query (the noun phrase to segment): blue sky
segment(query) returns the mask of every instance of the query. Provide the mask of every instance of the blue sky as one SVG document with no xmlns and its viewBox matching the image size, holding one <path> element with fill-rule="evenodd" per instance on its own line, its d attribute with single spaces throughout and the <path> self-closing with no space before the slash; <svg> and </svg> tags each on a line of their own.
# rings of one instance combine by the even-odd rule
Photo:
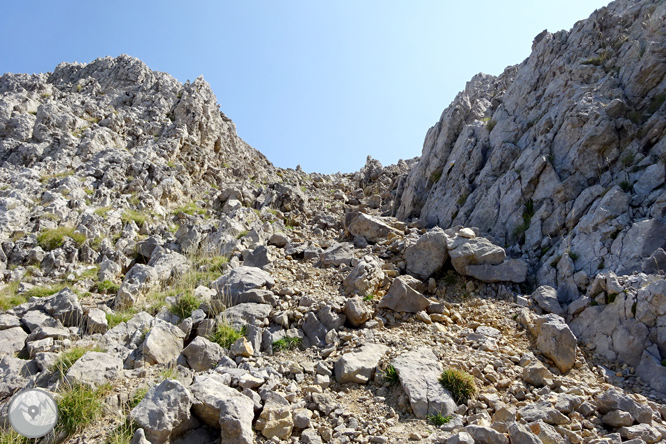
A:
<svg viewBox="0 0 666 444">
<path fill-rule="evenodd" d="M 0 72 L 50 72 L 61 61 L 91 62 L 94 58 L 125 53 L 142 59 L 151 69 L 168 72 L 182 82 L 202 75 L 211 85 L 223 112 L 235 122 L 239 135 L 278 166 L 294 168 L 299 163 L 306 172 L 352 172 L 362 167 L 368 154 L 386 164 L 420 155 L 425 133 L 470 78 L 478 72 L 499 74 L 506 66 L 519 63 L 529 55 L 532 39 L 543 30 L 568 29 L 608 2 L 601 0 L 519 0 L 466 2 L 438 0 L 336 0 L 230 1 L 214 0 L 194 2 L 117 0 L 111 1 L 5 1 L 0 19 Z"/>
</svg>

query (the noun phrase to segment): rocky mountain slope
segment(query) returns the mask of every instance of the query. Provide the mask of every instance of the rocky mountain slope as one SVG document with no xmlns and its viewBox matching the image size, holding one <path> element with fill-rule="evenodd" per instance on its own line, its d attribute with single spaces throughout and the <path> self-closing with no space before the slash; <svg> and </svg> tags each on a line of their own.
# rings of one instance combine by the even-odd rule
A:
<svg viewBox="0 0 666 444">
<path fill-rule="evenodd" d="M 152 443 L 351 443 L 423 442 L 442 443 L 653 443 L 666 438 L 666 390 L 664 297 L 661 202 L 664 178 L 664 4 L 618 1 L 566 32 L 538 35 L 530 59 L 498 76 L 476 75 L 427 135 L 422 157 L 385 167 L 371 157 L 357 174 L 322 175 L 277 168 L 240 139 L 203 78 L 184 85 L 130 57 L 103 58 L 86 65 L 61 63 L 51 74 L 0 76 L 0 272 L 0 394 L 1 442 L 24 442 L 6 424 L 10 397 L 23 388 L 40 387 L 52 393 L 60 406 L 60 425 L 41 442 Z"/>
</svg>

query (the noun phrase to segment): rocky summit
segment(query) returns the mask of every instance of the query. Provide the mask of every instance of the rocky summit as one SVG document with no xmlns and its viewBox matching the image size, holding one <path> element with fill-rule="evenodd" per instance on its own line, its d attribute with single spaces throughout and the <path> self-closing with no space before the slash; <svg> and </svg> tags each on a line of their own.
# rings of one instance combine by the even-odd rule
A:
<svg viewBox="0 0 666 444">
<path fill-rule="evenodd" d="M 3 74 L 0 83 L 0 442 L 25 442 L 9 427 L 8 408 L 13 395 L 28 387 L 49 391 L 60 407 L 59 423 L 43 443 L 402 443 L 657 443 L 666 435 L 666 2 L 617 0 L 567 31 L 543 32 L 534 39 L 531 56 L 496 77 L 480 73 L 471 80 L 426 135 L 421 157 L 385 167 L 371 157 L 357 173 L 328 175 L 278 168 L 240 139 L 203 77 L 183 84 L 129 56 L 100 58 L 88 64 L 62 63 L 47 75 Z"/>
</svg>

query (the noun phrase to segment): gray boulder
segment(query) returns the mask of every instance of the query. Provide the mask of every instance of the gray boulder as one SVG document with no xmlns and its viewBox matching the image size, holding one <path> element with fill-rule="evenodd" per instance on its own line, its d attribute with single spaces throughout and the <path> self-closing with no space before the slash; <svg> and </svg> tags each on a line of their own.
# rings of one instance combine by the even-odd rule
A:
<svg viewBox="0 0 666 444">
<path fill-rule="evenodd" d="M 254 432 L 252 428 L 252 422 L 254 415 L 254 404 L 252 400 L 245 396 L 241 395 L 228 398 L 222 401 L 220 405 L 219 425 L 220 429 L 220 444 L 250 444 L 254 443 Z"/>
<path fill-rule="evenodd" d="M 78 383 L 86 385 L 92 388 L 114 381 L 121 376 L 123 366 L 123 362 L 119 357 L 106 353 L 88 351 L 76 361 L 67 372 L 65 380 L 70 384 Z"/>
<path fill-rule="evenodd" d="M 243 326 L 249 324 L 253 324 L 255 320 L 262 321 L 268 317 L 272 309 L 271 305 L 254 303 L 241 303 L 226 310 L 218 315 L 218 321 L 226 322 L 239 329 Z"/>
<path fill-rule="evenodd" d="M 521 283 L 525 281 L 527 273 L 527 265 L 523 260 L 514 259 L 512 260 L 507 260 L 497 265 L 488 264 L 478 265 L 467 265 L 466 270 L 467 276 L 477 279 L 483 282 L 508 282 Z"/>
<path fill-rule="evenodd" d="M 620 410 L 628 412 L 640 423 L 651 423 L 652 419 L 652 410 L 648 405 L 639 403 L 621 391 L 614 388 L 605 391 L 602 395 L 597 398 L 597 408 L 600 413 L 605 414 L 615 410 Z"/>
<path fill-rule="evenodd" d="M 447 439 L 446 444 L 475 444 L 474 438 L 468 433 L 466 432 L 460 432 L 456 434 Z"/>
<path fill-rule="evenodd" d="M 303 329 L 304 333 L 312 345 L 318 346 L 322 346 L 326 344 L 325 338 L 328 331 L 325 326 L 321 323 L 315 314 L 309 311 L 305 318 L 303 325 Z"/>
<path fill-rule="evenodd" d="M 459 236 L 449 245 L 449 254 L 453 267 L 459 274 L 468 275 L 467 265 L 497 265 L 505 261 L 506 255 L 504 249 L 498 246 L 493 244 L 488 240 L 484 238 L 478 237 L 470 239 Z"/>
<path fill-rule="evenodd" d="M 528 428 L 521 424 L 517 423 L 513 423 L 508 429 L 511 444 L 542 444 L 542 440 L 538 436 L 531 432 Z"/>
<path fill-rule="evenodd" d="M 96 308 L 91 308 L 87 314 L 86 319 L 86 331 L 90 334 L 94 334 L 98 333 L 103 334 L 107 332 L 108 326 L 108 322 L 106 318 L 106 314 L 103 310 Z"/>
<path fill-rule="evenodd" d="M 666 393 L 666 367 L 662 366 L 660 359 L 656 357 L 646 350 L 644 350 L 639 364 L 636 370 L 636 374 L 649 384 L 651 388 L 663 393 Z"/>
<path fill-rule="evenodd" d="M 143 400 L 130 412 L 130 417 L 139 427 L 143 428 L 147 439 L 154 444 L 166 443 L 171 438 L 176 437 L 188 430 L 197 426 L 198 421 L 190 415 L 194 399 L 189 391 L 183 384 L 176 380 L 168 379 L 157 385 L 150 388 Z"/>
<path fill-rule="evenodd" d="M 415 416 L 420 419 L 425 419 L 429 414 L 447 416 L 455 411 L 456 405 L 449 392 L 443 388 L 439 381 L 443 368 L 431 349 L 427 347 L 422 347 L 415 350 L 405 353 L 394 359 L 392 363 L 398 374 L 403 389 L 408 397 Z"/>
<path fill-rule="evenodd" d="M 505 438 L 507 437 L 492 428 L 476 425 L 469 425 L 464 429 L 474 440 L 474 444 L 509 444 L 509 439 Z"/>
<path fill-rule="evenodd" d="M 364 299 L 359 296 L 347 299 L 345 305 L 344 312 L 348 322 L 354 327 L 358 327 L 371 318 L 372 314 L 370 310 L 366 306 L 363 300 Z"/>
<path fill-rule="evenodd" d="M 143 354 L 147 363 L 151 364 L 168 363 L 176 359 L 183 349 L 183 345 L 185 334 L 181 329 L 169 323 L 159 320 L 155 320 L 153 327 L 146 335 L 142 348 Z"/>
<path fill-rule="evenodd" d="M 520 418 L 522 418 L 529 423 L 541 420 L 548 424 L 555 425 L 561 425 L 571 423 L 570 419 L 554 408 L 549 401 L 541 401 L 539 402 L 529 404 L 519 409 L 518 414 Z"/>
<path fill-rule="evenodd" d="M 260 245 L 245 257 L 243 261 L 243 265 L 249 267 L 254 267 L 258 268 L 263 269 L 267 266 L 272 263 L 272 258 L 268 251 L 268 248 L 264 245 Z"/>
<path fill-rule="evenodd" d="M 217 291 L 217 298 L 223 301 L 230 301 L 237 297 L 241 294 L 250 290 L 265 288 L 270 289 L 274 286 L 275 282 L 269 273 L 255 267 L 241 266 L 232 270 L 219 278 L 211 284 L 211 288 Z"/>
<path fill-rule="evenodd" d="M 379 301 L 378 308 L 388 308 L 394 311 L 401 312 L 417 313 L 426 309 L 431 303 L 427 298 L 407 284 L 402 277 L 398 277 L 392 283 L 387 294 Z"/>
<path fill-rule="evenodd" d="M 197 336 L 188 346 L 183 349 L 182 354 L 186 359 L 189 366 L 192 370 L 199 372 L 205 371 L 215 367 L 220 360 L 226 355 L 225 351 L 220 345 L 209 340 L 201 336 Z"/>
<path fill-rule="evenodd" d="M 353 244 L 345 242 L 346 243 L 336 243 L 328 248 L 320 254 L 318 265 L 321 266 L 338 266 L 345 265 L 350 266 L 355 257 Z"/>
<path fill-rule="evenodd" d="M 577 339 L 567 324 L 556 322 L 547 322 L 542 324 L 537 338 L 537 348 L 546 356 L 551 359 L 562 373 L 569 371 L 575 363 L 577 346 Z"/>
<path fill-rule="evenodd" d="M 26 339 L 28 338 L 28 334 L 20 327 L 14 327 L 0 331 L 0 355 L 14 355 L 24 348 Z"/>
<path fill-rule="evenodd" d="M 40 302 L 44 311 L 67 326 L 79 326 L 83 319 L 83 310 L 75 293 L 70 288 L 65 288 L 54 295 L 43 298 Z"/>
<path fill-rule="evenodd" d="M 382 218 L 354 211 L 354 212 L 347 214 L 345 218 L 345 229 L 354 236 L 362 236 L 370 242 L 374 243 L 387 237 L 390 233 L 402 235 L 401 232 L 387 224 Z"/>
<path fill-rule="evenodd" d="M 343 286 L 345 293 L 349 296 L 356 294 L 361 296 L 376 293 L 383 281 L 385 276 L 384 272 L 378 258 L 372 255 L 367 255 L 357 263 L 349 274 L 345 278 L 343 282 Z"/>
<path fill-rule="evenodd" d="M 642 423 L 634 426 L 626 427 L 621 427 L 618 431 L 623 440 L 641 440 L 648 444 L 653 443 L 661 442 L 662 438 L 662 435 L 659 430 L 646 423 Z"/>
<path fill-rule="evenodd" d="M 440 269 L 448 258 L 447 239 L 449 238 L 441 228 L 436 227 L 421 236 L 416 243 L 405 250 L 405 258 L 408 272 L 424 280 L 428 279 L 431 275 Z"/>
<path fill-rule="evenodd" d="M 380 344 L 367 344 L 358 349 L 349 353 L 344 354 L 335 364 L 334 371 L 337 382 L 341 383 L 350 382 L 365 384 L 371 379 L 380 360 L 388 350 L 387 346 Z"/>
</svg>

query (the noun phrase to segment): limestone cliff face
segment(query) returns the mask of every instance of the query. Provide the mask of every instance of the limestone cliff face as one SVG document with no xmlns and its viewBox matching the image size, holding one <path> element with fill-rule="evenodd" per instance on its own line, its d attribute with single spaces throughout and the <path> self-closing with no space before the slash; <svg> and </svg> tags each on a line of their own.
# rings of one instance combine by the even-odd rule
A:
<svg viewBox="0 0 666 444">
<path fill-rule="evenodd" d="M 666 192 L 664 188 L 666 152 L 666 4 L 656 1 L 618 1 L 593 13 L 589 19 L 576 23 L 571 32 L 541 33 L 535 38 L 531 55 L 522 64 L 510 67 L 497 77 L 483 74 L 475 75 L 426 135 L 421 160 L 397 186 L 395 213 L 400 218 L 418 218 L 427 226 L 476 226 L 510 248 L 510 252 L 530 260 L 538 271 L 537 282 L 560 286 L 560 297 L 568 301 L 577 297 L 577 287 L 584 289 L 589 277 L 604 269 L 622 273 L 666 268 L 653 253 L 664 244 L 666 229 Z"/>
<path fill-rule="evenodd" d="M 200 77 L 194 81 L 181 84 L 169 74 L 153 71 L 138 59 L 122 55 L 116 58 L 104 57 L 87 64 L 61 63 L 52 73 L 35 75 L 19 74 L 4 74 L 0 80 L 0 160 L 10 165 L 33 167 L 55 173 L 70 169 L 97 169 L 107 183 L 129 176 L 142 179 L 142 188 L 154 188 L 169 178 L 177 181 L 187 176 L 195 181 L 203 178 L 214 185 L 225 168 L 228 176 L 265 178 L 274 173 L 269 161 L 237 136 L 234 123 L 221 112 L 210 86 Z M 167 164 L 180 163 L 188 175 L 169 170 Z M 191 187 L 193 183 L 181 183 L 183 190 Z"/>
</svg>

